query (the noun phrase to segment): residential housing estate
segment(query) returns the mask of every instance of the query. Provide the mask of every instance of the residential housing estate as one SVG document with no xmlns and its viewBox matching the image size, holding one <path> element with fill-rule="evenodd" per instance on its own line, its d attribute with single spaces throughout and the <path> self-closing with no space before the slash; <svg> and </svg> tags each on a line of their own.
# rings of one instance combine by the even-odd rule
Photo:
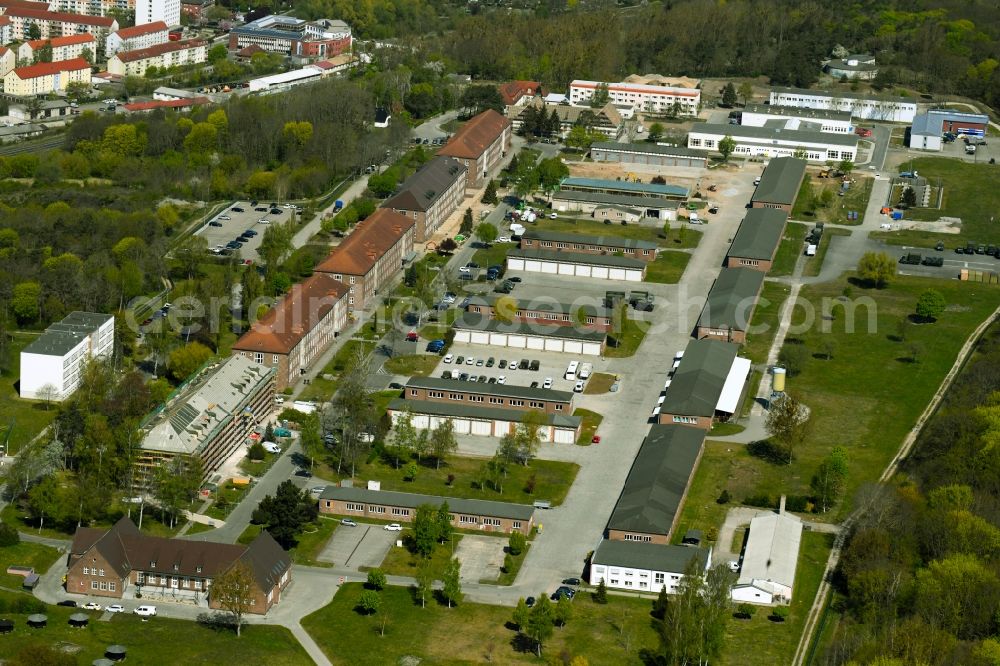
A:
<svg viewBox="0 0 1000 666">
<path fill-rule="evenodd" d="M 652 113 L 671 113 L 675 111 L 679 116 L 692 116 L 697 114 L 701 100 L 700 81 L 693 79 L 669 79 L 652 75 L 644 77 L 631 77 L 625 81 L 612 83 L 584 80 L 573 80 L 570 85 L 570 100 L 573 105 L 588 105 L 590 100 L 599 88 L 606 88 L 609 101 L 614 104 L 628 107 L 636 111 Z"/>
<path fill-rule="evenodd" d="M 161 20 L 152 23 L 123 28 L 109 34 L 106 41 L 105 55 L 109 58 L 119 51 L 133 51 L 147 48 L 166 43 L 169 39 L 169 33 L 167 24 Z"/>
<path fill-rule="evenodd" d="M 43 62 L 13 69 L 5 75 L 3 89 L 6 94 L 16 96 L 43 95 L 59 92 L 65 92 L 70 83 L 90 84 L 91 65 L 81 58 L 75 58 L 70 60 L 55 62 Z"/>
<path fill-rule="evenodd" d="M 114 54 L 108 61 L 107 65 L 109 73 L 124 76 L 144 76 L 147 70 L 153 67 L 161 69 L 184 65 L 205 63 L 207 54 L 207 41 L 194 39 L 184 41 L 171 41 L 132 51 L 120 51 Z"/>
<path fill-rule="evenodd" d="M 42 335 L 26 346 L 20 353 L 20 368 L 19 393 L 21 398 L 61 401 L 67 398 L 78 388 L 84 364 L 91 358 L 105 358 L 113 352 L 115 320 L 113 315 L 76 311 L 69 314 L 59 322 L 51 324 Z"/>
<path fill-rule="evenodd" d="M 33 62 L 43 49 L 51 48 L 51 62 L 70 60 L 83 57 L 85 49 L 90 51 L 91 59 L 96 55 L 96 41 L 90 33 L 83 33 L 45 39 L 31 40 L 19 45 L 17 53 L 19 61 L 27 64 Z"/>
</svg>

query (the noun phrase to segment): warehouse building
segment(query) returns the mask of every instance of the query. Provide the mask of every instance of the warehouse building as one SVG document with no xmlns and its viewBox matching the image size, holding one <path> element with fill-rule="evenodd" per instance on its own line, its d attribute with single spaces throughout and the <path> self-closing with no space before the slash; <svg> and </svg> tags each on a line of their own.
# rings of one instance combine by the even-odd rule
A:
<svg viewBox="0 0 1000 666">
<path fill-rule="evenodd" d="M 787 215 L 784 211 L 772 208 L 753 208 L 747 212 L 728 251 L 725 265 L 730 268 L 747 267 L 766 273 L 770 270 L 779 247 L 786 227 Z"/>
<path fill-rule="evenodd" d="M 680 201 L 673 199 L 631 195 L 609 194 L 593 192 L 558 190 L 551 195 L 550 201 L 553 210 L 561 212 L 581 212 L 591 215 L 594 219 L 609 220 L 613 222 L 640 222 L 645 219 L 667 221 L 676 221 Z"/>
<path fill-rule="evenodd" d="M 941 149 L 945 133 L 978 137 L 984 137 L 989 124 L 988 116 L 980 114 L 962 113 L 947 109 L 934 109 L 916 116 L 909 131 L 908 146 L 913 149 L 931 150 L 936 151 Z"/>
<path fill-rule="evenodd" d="M 513 249 L 507 255 L 506 267 L 508 271 L 518 271 L 553 274 L 637 282 L 644 280 L 647 265 L 647 261 L 620 256 L 560 250 L 534 249 Z"/>
<path fill-rule="evenodd" d="M 743 344 L 763 283 L 764 273 L 750 268 L 722 268 L 709 293 L 704 307 L 697 323 L 695 336 L 699 339 L 708 338 Z"/>
<path fill-rule="evenodd" d="M 705 434 L 704 430 L 677 425 L 653 425 L 640 447 L 608 523 L 606 538 L 612 541 L 634 542 L 667 545 L 677 524 L 690 482 L 700 461 Z"/>
<path fill-rule="evenodd" d="M 681 201 L 686 200 L 690 193 L 688 188 L 677 185 L 646 183 L 624 180 L 616 180 L 580 177 L 567 177 L 560 182 L 560 190 L 607 194 L 657 198 L 666 198 Z"/>
<path fill-rule="evenodd" d="M 699 548 L 683 545 L 667 545 L 656 543 L 635 543 L 608 539 L 602 540 L 592 556 L 589 583 L 597 586 L 602 580 L 608 588 L 638 592 L 659 593 L 664 588 L 668 594 L 675 594 L 692 559 L 697 561 L 699 570 L 704 574 L 711 564 L 711 549 Z"/>
<path fill-rule="evenodd" d="M 706 168 L 708 161 L 708 157 L 706 152 L 675 146 L 646 143 L 599 142 L 592 145 L 590 155 L 595 162 L 612 162 L 649 165 L 663 167 L 685 167 Z"/>
<path fill-rule="evenodd" d="M 738 344 L 702 338 L 689 343 L 666 391 L 664 400 L 660 407 L 659 423 L 687 425 L 708 431 L 715 421 L 728 421 L 739 408 L 744 389 L 751 370 L 751 361 L 737 355 L 739 348 Z"/>
<path fill-rule="evenodd" d="M 759 514 L 750 521 L 749 532 L 741 563 L 739 579 L 731 591 L 732 600 L 737 603 L 745 602 L 765 605 L 790 603 L 792 599 L 798 558 L 803 528 L 802 521 L 796 516 L 783 512 L 777 513 L 768 512 Z"/>
<path fill-rule="evenodd" d="M 852 117 L 867 120 L 912 123 L 917 111 L 917 99 L 908 97 L 896 96 L 881 96 L 868 93 L 855 93 L 847 91 L 833 92 L 794 88 L 775 88 L 770 92 L 769 101 L 771 105 L 841 111 L 850 111 Z"/>
<path fill-rule="evenodd" d="M 806 170 L 806 160 L 791 157 L 779 157 L 771 160 L 765 169 L 751 199 L 751 208 L 771 208 L 783 210 L 786 214 L 790 214 L 800 189 Z"/>
<path fill-rule="evenodd" d="M 730 136 L 736 143 L 732 155 L 756 157 L 792 157 L 803 152 L 807 160 L 816 162 L 856 160 L 858 137 L 852 133 L 848 135 L 811 130 L 745 126 L 725 124 L 695 123 L 688 135 L 687 148 L 718 150 L 719 142 Z"/>
<path fill-rule="evenodd" d="M 573 392 L 509 384 L 494 384 L 430 377 L 410 377 L 404 388 L 404 395 L 407 400 L 446 403 L 454 402 L 484 405 L 494 408 L 522 411 L 539 411 L 549 414 L 570 414 L 573 410 Z"/>
<path fill-rule="evenodd" d="M 617 254 L 647 262 L 655 261 L 659 247 L 654 243 L 615 236 L 594 236 L 533 229 L 525 232 L 521 237 L 520 246 L 522 250 L 551 250 L 600 255 Z"/>
<path fill-rule="evenodd" d="M 830 60 L 824 67 L 824 71 L 831 76 L 839 79 L 874 81 L 878 73 L 875 56 L 868 54 L 853 54 L 841 59 Z"/>
<path fill-rule="evenodd" d="M 767 104 L 748 104 L 740 114 L 740 124 L 744 126 L 763 127 L 781 127 L 789 129 L 815 129 L 823 132 L 849 134 L 853 131 L 852 118 L 850 111 L 843 111 L 783 106 L 774 106 Z"/>
<path fill-rule="evenodd" d="M 524 322 L 505 323 L 499 320 L 488 320 L 472 314 L 468 314 L 453 324 L 455 342 L 467 344 L 480 344 L 498 347 L 556 352 L 588 356 L 601 356 L 605 350 L 607 335 L 603 330 L 582 330 L 575 326 L 542 326 Z"/>
</svg>

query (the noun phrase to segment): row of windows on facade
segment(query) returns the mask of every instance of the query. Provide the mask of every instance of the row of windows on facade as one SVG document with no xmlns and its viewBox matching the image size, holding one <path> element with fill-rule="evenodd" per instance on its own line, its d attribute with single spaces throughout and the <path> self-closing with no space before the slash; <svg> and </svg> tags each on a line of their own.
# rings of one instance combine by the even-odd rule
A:
<svg viewBox="0 0 1000 666">
<path fill-rule="evenodd" d="M 525 406 L 525 401 L 517 399 L 508 399 L 490 396 L 489 401 L 490 404 L 499 405 L 505 405 L 520 407 Z M 477 395 L 471 395 L 467 396 L 461 393 L 447 393 L 448 399 L 456 401 L 463 401 L 467 399 L 471 402 L 485 402 L 485 396 Z M 429 398 L 444 398 L 446 393 L 439 391 L 428 391 L 427 393 Z M 529 408 L 544 408 L 546 403 L 538 401 L 527 401 Z M 419 396 L 419 391 L 415 389 L 411 389 L 410 393 L 411 397 Z M 562 404 L 556 403 L 554 407 L 556 411 L 562 411 Z"/>
<path fill-rule="evenodd" d="M 671 420 L 675 423 L 696 424 L 699 420 L 695 417 L 679 416 L 673 416 Z"/>
<path fill-rule="evenodd" d="M 783 96 L 778 98 L 780 103 L 796 102 L 807 103 L 820 102 L 850 108 L 867 108 L 890 109 L 913 108 L 914 104 L 903 104 L 886 100 L 882 101 L 839 99 L 833 99 L 822 97 L 787 97 Z"/>
<path fill-rule="evenodd" d="M 457 517 L 459 524 L 482 524 L 501 527 L 501 520 L 493 518 L 472 516 L 459 514 Z M 365 504 L 353 503 L 349 502 L 344 504 L 347 511 L 361 513 L 365 511 Z M 386 514 L 386 507 L 378 505 L 367 505 L 367 512 L 370 514 Z M 392 515 L 397 516 L 409 516 L 411 512 L 408 508 L 391 508 Z M 521 521 L 513 521 L 512 526 L 516 529 L 521 527 Z M 456 514 L 449 514 L 450 521 L 456 521 Z M 327 507 L 331 507 L 331 502 L 327 501 Z"/>
<path fill-rule="evenodd" d="M 661 572 L 654 572 L 654 584 L 665 584 L 665 574 Z M 616 576 L 622 575 L 622 573 L 618 568 L 609 567 L 609 576 Z M 650 575 L 646 572 L 640 572 L 638 576 L 642 579 L 648 579 Z M 604 567 L 595 567 L 595 574 L 599 575 L 603 574 Z M 625 570 L 624 577 L 634 577 L 634 572 Z M 671 581 L 678 581 L 681 575 L 671 574 Z M 617 579 L 613 579 L 612 582 L 617 583 Z"/>
<path fill-rule="evenodd" d="M 611 246 L 584 245 L 575 243 L 571 244 L 563 242 L 556 242 L 554 247 L 565 249 L 571 246 L 574 249 L 580 250 L 603 251 L 610 249 L 623 252 L 625 254 L 633 254 L 637 252 L 634 248 L 619 248 Z M 553 241 L 539 241 L 540 247 L 553 247 Z M 647 249 L 643 249 L 640 254 L 647 255 L 651 254 L 653 250 Z M 531 241 L 527 241 L 527 245 L 531 245 Z"/>
<path fill-rule="evenodd" d="M 180 589 L 187 589 L 202 590 L 202 581 L 198 579 L 194 579 L 173 577 L 169 577 L 169 583 L 171 588 Z M 159 585 L 164 586 L 168 585 L 168 577 L 163 575 L 157 576 L 151 574 L 147 575 L 140 572 L 137 575 L 136 584 L 157 585 L 157 577 L 159 580 Z"/>
</svg>

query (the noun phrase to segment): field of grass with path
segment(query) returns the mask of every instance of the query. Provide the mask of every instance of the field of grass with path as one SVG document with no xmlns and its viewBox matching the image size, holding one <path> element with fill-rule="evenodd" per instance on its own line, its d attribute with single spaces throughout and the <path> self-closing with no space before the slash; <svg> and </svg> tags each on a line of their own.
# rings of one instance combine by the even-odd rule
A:
<svg viewBox="0 0 1000 666">
<path fill-rule="evenodd" d="M 786 284 L 778 282 L 765 281 L 751 318 L 751 331 L 761 331 L 748 333 L 747 340 L 744 344 L 741 354 L 756 363 L 764 363 L 778 327 L 780 310 L 784 302 L 790 293 L 790 287 Z"/>
<path fill-rule="evenodd" d="M 788 222 L 771 268 L 768 272 L 769 276 L 776 277 L 790 276 L 794 270 L 796 262 L 805 249 L 804 240 L 811 226 L 795 222 Z"/>
<path fill-rule="evenodd" d="M 860 225 L 869 201 L 873 180 L 872 178 L 855 174 L 854 178 L 856 182 L 851 185 L 843 197 L 836 194 L 841 188 L 841 178 L 821 179 L 814 175 L 807 175 L 802 184 L 792 210 L 790 218 L 801 221 L 832 223 L 847 225 Z M 815 205 L 817 196 L 821 196 L 825 191 L 829 191 L 831 198 L 828 205 Z M 850 210 L 858 213 L 858 220 L 847 220 L 847 214 Z"/>
<path fill-rule="evenodd" d="M 633 356 L 641 344 L 649 327 L 648 323 L 627 318 L 624 320 L 623 333 L 619 336 L 609 334 L 609 340 L 605 350 L 605 356 L 608 358 L 621 358 Z M 619 341 L 617 345 L 613 345 L 613 339 L 617 337 Z"/>
<path fill-rule="evenodd" d="M 419 555 L 412 553 L 404 544 L 404 547 L 391 546 L 379 568 L 388 575 L 394 575 L 415 577 L 421 567 L 428 566 L 437 580 L 441 579 L 448 564 L 453 557 L 463 536 L 462 534 L 455 534 L 450 542 L 442 544 L 437 544 L 430 558 L 424 559 Z M 406 528 L 399 536 L 406 544 L 412 536 L 412 530 Z"/>
<path fill-rule="evenodd" d="M 10 546 L 0 547 L 0 586 L 17 589 L 23 585 L 24 577 L 6 573 L 9 566 L 32 567 L 37 574 L 43 574 L 60 558 L 61 554 L 57 549 L 45 545 L 23 541 Z"/>
<path fill-rule="evenodd" d="M 586 593 L 578 595 L 573 603 L 573 617 L 564 628 L 557 628 L 543 649 L 543 659 L 539 661 L 530 645 L 518 640 L 517 632 L 508 627 L 513 609 L 509 607 L 462 603 L 452 608 L 431 599 L 423 609 L 408 588 L 388 587 L 380 593 L 383 607 L 388 613 L 385 637 L 379 635 L 379 616 L 363 616 L 355 610 L 363 587 L 359 584 L 343 585 L 331 603 L 303 620 L 302 625 L 333 662 L 359 666 L 393 664 L 407 656 L 413 656 L 428 664 L 443 665 L 492 662 L 506 664 L 537 664 L 562 654 L 586 656 L 590 664 L 640 665 L 639 649 L 657 647 L 656 634 L 651 625 L 650 600 L 609 595 L 607 605 L 594 604 Z"/>
<path fill-rule="evenodd" d="M 396 356 L 387 360 L 384 364 L 384 367 L 388 372 L 399 375 L 412 376 L 426 376 L 430 374 L 441 360 L 441 357 L 435 354 L 417 354 L 413 355 L 406 355 Z"/>
<path fill-rule="evenodd" d="M 645 279 L 646 282 L 666 284 L 675 284 L 679 282 L 690 260 L 692 255 L 686 252 L 662 250 L 654 261 L 649 263 Z"/>
<path fill-rule="evenodd" d="M 603 415 L 593 411 L 580 408 L 577 408 L 572 415 L 583 418 L 580 437 L 576 440 L 578 445 L 586 446 L 590 445 L 598 427 L 603 420 Z"/>
</svg>

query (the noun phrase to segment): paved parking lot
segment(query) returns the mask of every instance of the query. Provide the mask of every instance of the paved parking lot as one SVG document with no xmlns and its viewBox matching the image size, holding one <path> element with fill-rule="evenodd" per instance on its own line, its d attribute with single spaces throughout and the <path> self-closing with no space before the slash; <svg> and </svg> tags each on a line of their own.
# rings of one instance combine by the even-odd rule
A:
<svg viewBox="0 0 1000 666">
<path fill-rule="evenodd" d="M 398 537 L 400 533 L 383 530 L 381 525 L 372 525 L 359 522 L 357 527 L 339 525 L 317 559 L 322 562 L 334 564 L 339 567 L 356 569 L 363 566 L 376 567 L 380 565 L 389 549 Z"/>
<path fill-rule="evenodd" d="M 472 375 L 484 375 L 488 378 L 504 376 L 508 385 L 528 386 L 536 380 L 541 388 L 546 377 L 551 377 L 553 381 L 552 390 L 572 391 L 576 382 L 564 379 L 564 375 L 570 362 L 574 360 L 592 363 L 596 373 L 608 366 L 608 361 L 597 357 L 522 349 L 454 343 L 449 350 L 456 362 L 459 356 L 463 356 L 466 360 L 460 368 L 453 362 L 449 364 L 442 359 L 432 376 L 440 377 L 444 371 L 463 372 Z M 498 366 L 501 360 L 518 363 L 522 359 L 537 360 L 541 363 L 538 371 L 504 368 Z M 485 362 L 482 366 L 466 363 L 470 356 Z M 484 365 L 491 356 L 496 361 L 491 368 Z"/>
<path fill-rule="evenodd" d="M 241 258 L 248 259 L 259 262 L 260 258 L 257 252 L 268 224 L 277 223 L 285 223 L 291 220 L 295 209 L 281 205 L 276 208 L 281 213 L 271 213 L 270 201 L 260 201 L 255 208 L 250 201 L 235 201 L 225 211 L 201 228 L 196 233 L 205 238 L 209 249 L 225 245 L 230 241 L 236 240 L 238 236 L 248 229 L 254 230 L 258 234 L 243 244 L 239 251 Z M 221 227 L 211 226 L 212 221 L 220 223 Z M 242 212 L 232 210 L 241 207 Z M 260 221 L 267 220 L 266 224 Z"/>
<path fill-rule="evenodd" d="M 461 562 L 460 579 L 464 582 L 478 583 L 482 579 L 495 579 L 499 574 L 504 558 L 504 547 L 507 543 L 506 539 L 494 536 L 464 535 L 455 552 L 455 556 Z"/>
</svg>

